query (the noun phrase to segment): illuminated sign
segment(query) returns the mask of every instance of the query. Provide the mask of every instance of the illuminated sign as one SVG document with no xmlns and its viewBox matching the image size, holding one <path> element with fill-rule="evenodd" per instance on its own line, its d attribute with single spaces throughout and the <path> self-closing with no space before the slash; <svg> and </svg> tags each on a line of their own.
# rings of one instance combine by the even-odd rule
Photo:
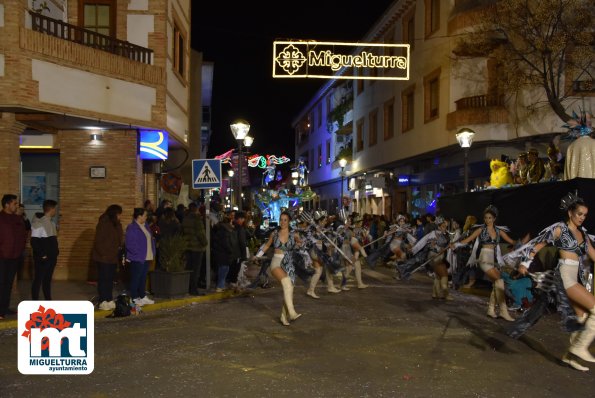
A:
<svg viewBox="0 0 595 398">
<path fill-rule="evenodd" d="M 168 157 L 168 133 L 160 130 L 140 130 L 140 158 L 146 160 L 166 160 Z"/>
<path fill-rule="evenodd" d="M 408 44 L 322 42 L 311 41 L 274 41 L 273 46 L 273 78 L 324 78 L 374 80 L 409 80 L 409 60 L 410 48 Z"/>
</svg>

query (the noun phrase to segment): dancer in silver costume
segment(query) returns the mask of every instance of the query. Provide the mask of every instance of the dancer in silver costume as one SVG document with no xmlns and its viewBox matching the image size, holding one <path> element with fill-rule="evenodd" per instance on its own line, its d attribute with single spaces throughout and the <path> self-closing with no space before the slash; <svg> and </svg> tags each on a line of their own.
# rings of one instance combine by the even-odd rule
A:
<svg viewBox="0 0 595 398">
<path fill-rule="evenodd" d="M 586 371 L 590 369 L 578 363 L 577 358 L 587 362 L 595 363 L 595 357 L 589 352 L 589 347 L 595 338 L 595 296 L 586 289 L 588 282 L 585 277 L 584 260 L 586 256 L 595 262 L 595 249 L 589 235 L 583 225 L 588 212 L 588 208 L 584 201 L 574 193 L 568 193 L 561 201 L 561 208 L 565 214 L 566 221 L 553 224 L 545 229 L 534 239 L 509 256 L 509 258 L 519 257 L 518 253 L 526 259 L 520 265 L 518 269 L 521 274 L 527 274 L 531 262 L 536 253 L 546 245 L 551 244 L 558 249 L 559 258 L 557 267 L 554 271 L 553 282 L 561 280 L 561 287 L 553 287 L 560 290 L 557 295 L 558 303 L 558 311 L 564 316 L 578 318 L 578 322 L 584 325 L 583 330 L 573 332 L 570 339 L 570 345 L 567 352 L 561 360 L 577 370 Z M 571 308 L 563 308 L 567 297 Z"/>
<path fill-rule="evenodd" d="M 290 254 L 290 251 L 301 245 L 301 241 L 296 233 L 290 230 L 289 225 L 291 218 L 289 213 L 283 212 L 280 217 L 280 224 L 279 229 L 270 234 L 268 241 L 260 248 L 255 258 L 262 258 L 272 244 L 275 250 L 270 266 L 271 273 L 283 288 L 284 302 L 280 319 L 281 323 L 286 326 L 290 325 L 290 321 L 298 319 L 301 315 L 295 311 L 293 300 L 294 281 L 293 280 L 295 271 L 289 267 L 284 268 L 282 265 L 287 264 L 287 259 Z"/>
<path fill-rule="evenodd" d="M 499 244 L 502 239 L 511 244 L 515 244 L 515 241 L 508 235 L 509 229 L 506 227 L 496 225 L 495 222 L 498 215 L 498 209 L 491 205 L 484 210 L 483 215 L 485 224 L 479 225 L 472 234 L 451 246 L 455 249 L 472 241 L 475 241 L 471 255 L 468 261 L 467 265 L 474 265 L 478 262 L 481 269 L 489 278 L 493 284 L 492 291 L 490 296 L 487 314 L 489 317 L 496 318 L 500 317 L 508 321 L 515 321 L 508 312 L 506 301 L 504 280 L 501 277 L 498 267 L 504 264 Z M 477 249 L 480 248 L 479 259 L 477 259 Z M 496 304 L 500 308 L 496 314 Z"/>
</svg>

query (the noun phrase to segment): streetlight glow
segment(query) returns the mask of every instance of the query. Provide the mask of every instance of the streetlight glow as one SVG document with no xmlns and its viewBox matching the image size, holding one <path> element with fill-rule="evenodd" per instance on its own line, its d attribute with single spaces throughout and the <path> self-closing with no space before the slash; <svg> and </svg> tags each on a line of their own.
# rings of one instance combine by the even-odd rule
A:
<svg viewBox="0 0 595 398">
<path fill-rule="evenodd" d="M 339 164 L 341 168 L 344 168 L 347 164 L 347 160 L 345 158 L 341 158 L 339 161 Z"/>
<path fill-rule="evenodd" d="M 250 129 L 250 124 L 244 120 L 240 119 L 231 124 L 230 127 L 233 135 L 236 140 L 244 140 L 248 134 L 248 133 Z"/>
<path fill-rule="evenodd" d="M 472 144 L 475 133 L 474 131 L 468 128 L 461 128 L 456 135 L 456 138 L 459 144 L 464 151 L 464 188 L 465 192 L 468 192 L 468 151 Z"/>
<path fill-rule="evenodd" d="M 254 137 L 250 136 L 246 136 L 244 139 L 244 146 L 249 147 L 247 148 L 251 147 L 252 144 L 254 140 Z"/>
<path fill-rule="evenodd" d="M 456 134 L 456 138 L 461 148 L 470 148 L 472 144 L 475 133 L 473 130 L 467 128 L 463 128 Z"/>
<path fill-rule="evenodd" d="M 231 169 L 227 171 L 229 177 L 233 177 L 234 175 L 234 170 Z"/>
</svg>

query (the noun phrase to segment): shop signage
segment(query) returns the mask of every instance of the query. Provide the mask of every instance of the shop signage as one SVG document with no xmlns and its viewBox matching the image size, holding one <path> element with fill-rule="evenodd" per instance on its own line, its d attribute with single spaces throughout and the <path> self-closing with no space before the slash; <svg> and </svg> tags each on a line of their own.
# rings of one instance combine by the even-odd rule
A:
<svg viewBox="0 0 595 398">
<path fill-rule="evenodd" d="M 140 130 L 140 158 L 144 160 L 166 160 L 168 157 L 168 133 L 160 130 Z"/>
<path fill-rule="evenodd" d="M 409 44 L 363 43 L 335 42 L 300 41 L 274 41 L 273 46 L 273 78 L 326 78 L 370 80 L 409 80 L 409 60 L 410 48 Z"/>
</svg>

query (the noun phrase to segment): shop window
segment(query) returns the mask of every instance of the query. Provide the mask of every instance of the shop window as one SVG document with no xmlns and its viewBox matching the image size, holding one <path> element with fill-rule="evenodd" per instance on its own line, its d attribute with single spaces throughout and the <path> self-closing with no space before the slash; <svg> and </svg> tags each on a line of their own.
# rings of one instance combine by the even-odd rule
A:
<svg viewBox="0 0 595 398">
<path fill-rule="evenodd" d="M 326 164 L 330 164 L 331 162 L 331 140 L 329 139 L 327 139 L 326 144 Z"/>
</svg>

